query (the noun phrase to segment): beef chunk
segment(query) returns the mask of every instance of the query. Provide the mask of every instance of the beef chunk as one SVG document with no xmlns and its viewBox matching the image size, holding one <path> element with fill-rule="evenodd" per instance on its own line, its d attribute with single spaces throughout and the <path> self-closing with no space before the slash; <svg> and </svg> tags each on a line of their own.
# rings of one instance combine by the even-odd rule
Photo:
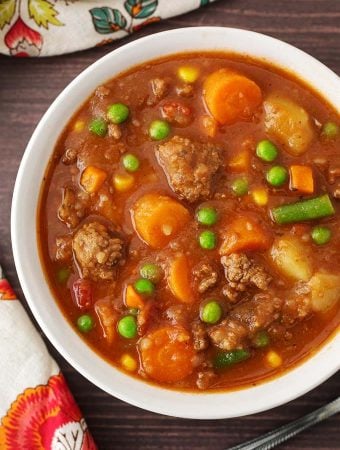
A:
<svg viewBox="0 0 340 450">
<path fill-rule="evenodd" d="M 282 312 L 282 316 L 281 321 L 286 325 L 292 325 L 308 316 L 312 312 L 312 308 L 310 295 L 304 295 L 294 295 L 290 296 L 285 300 Z"/>
<path fill-rule="evenodd" d="M 212 287 L 216 285 L 218 278 L 218 274 L 216 270 L 209 264 L 205 263 L 201 263 L 195 267 L 194 266 L 193 273 L 195 282 L 198 284 L 198 292 L 203 293 Z"/>
<path fill-rule="evenodd" d="M 56 248 L 55 259 L 58 261 L 64 262 L 72 259 L 72 236 L 70 235 L 64 235 L 66 236 L 57 237 L 56 240 Z"/>
<path fill-rule="evenodd" d="M 112 237 L 105 226 L 97 222 L 92 222 L 84 225 L 76 232 L 73 241 L 73 249 L 75 256 L 83 277 L 95 280 L 113 280 L 115 275 L 114 267 L 123 260 L 124 242 L 118 237 Z"/>
<path fill-rule="evenodd" d="M 62 157 L 62 160 L 63 164 L 67 165 L 71 165 L 77 162 L 77 150 L 73 148 L 67 148 L 64 153 Z"/>
<path fill-rule="evenodd" d="M 216 146 L 210 143 L 205 143 L 193 141 L 179 136 L 175 136 L 165 143 L 158 146 L 157 153 L 158 159 L 167 177 L 170 186 L 180 199 L 185 199 L 190 202 L 194 202 L 200 199 L 208 199 L 212 192 L 212 180 L 214 175 L 218 170 L 222 162 L 220 151 Z"/>
<path fill-rule="evenodd" d="M 244 292 L 249 287 L 254 286 L 262 290 L 266 290 L 272 278 L 266 272 L 263 267 L 248 259 L 248 257 L 244 254 L 237 254 L 235 253 L 221 258 L 221 262 L 224 268 L 225 276 L 228 284 L 224 287 L 223 292 L 228 299 L 232 301 L 236 301 L 240 292 Z"/>
<path fill-rule="evenodd" d="M 80 220 L 84 217 L 85 211 L 85 206 L 83 202 L 79 199 L 73 189 L 66 187 L 63 191 L 62 202 L 58 210 L 58 218 L 63 222 L 70 228 L 75 228 L 79 224 Z"/>
<path fill-rule="evenodd" d="M 200 351 L 207 349 L 209 345 L 209 341 L 207 333 L 207 330 L 205 325 L 199 321 L 197 321 L 193 323 L 192 327 L 192 331 L 194 347 L 195 350 Z"/>
<path fill-rule="evenodd" d="M 216 377 L 216 375 L 213 370 L 209 369 L 211 370 L 205 370 L 198 372 L 197 377 L 196 384 L 199 389 L 204 390 L 205 390 L 211 386 L 211 385 L 214 381 Z"/>
<path fill-rule="evenodd" d="M 165 315 L 168 320 L 174 325 L 180 324 L 184 325 L 186 322 L 188 318 L 188 311 L 185 305 L 180 304 L 176 304 L 168 307 L 165 311 Z"/>
<path fill-rule="evenodd" d="M 177 95 L 181 96 L 182 97 L 192 97 L 194 94 L 194 87 L 190 84 L 184 84 L 182 85 L 177 87 L 176 90 Z"/>
<path fill-rule="evenodd" d="M 256 331 L 266 328 L 273 322 L 279 318 L 282 305 L 282 301 L 278 298 L 273 297 L 271 294 L 258 294 L 253 299 L 235 307 L 221 323 L 211 328 L 208 332 L 210 338 L 213 344 L 224 350 L 232 350 L 238 348 L 242 348 L 246 339 L 252 337 Z"/>
<path fill-rule="evenodd" d="M 242 347 L 242 343 L 246 337 L 248 333 L 247 328 L 238 321 L 233 319 L 227 318 L 217 325 L 211 328 L 208 332 L 209 337 L 214 345 L 224 350 L 231 350 Z"/>
<path fill-rule="evenodd" d="M 113 139 L 119 140 L 122 136 L 122 132 L 120 126 L 117 124 L 109 124 L 108 127 L 108 134 L 109 136 L 115 138 Z"/>
<path fill-rule="evenodd" d="M 147 103 L 148 106 L 152 106 L 154 105 L 166 96 L 169 91 L 169 84 L 165 79 L 161 78 L 155 78 L 150 81 L 152 95 L 148 98 Z"/>
</svg>

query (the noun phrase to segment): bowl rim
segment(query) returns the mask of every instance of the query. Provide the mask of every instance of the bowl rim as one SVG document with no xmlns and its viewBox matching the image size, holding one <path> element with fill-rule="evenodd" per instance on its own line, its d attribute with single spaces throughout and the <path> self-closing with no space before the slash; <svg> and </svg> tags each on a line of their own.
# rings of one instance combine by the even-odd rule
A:
<svg viewBox="0 0 340 450">
<path fill-rule="evenodd" d="M 112 61 L 119 60 L 124 62 L 127 54 L 134 62 L 143 46 L 147 47 L 146 56 L 136 63 L 127 63 L 125 68 L 116 72 L 112 77 L 144 61 L 152 61 L 158 57 L 148 55 L 152 48 L 162 56 L 186 52 L 213 51 L 234 51 L 226 48 L 226 44 L 215 44 L 220 38 L 234 40 L 232 47 L 238 47 L 244 41 L 264 48 L 264 55 L 254 56 L 253 49 L 242 52 L 256 59 L 268 60 L 265 53 L 287 52 L 287 65 L 292 64 L 295 70 L 294 61 L 300 58 L 311 67 L 308 82 L 315 70 L 327 80 L 327 95 L 321 95 L 340 111 L 340 101 L 331 101 L 332 93 L 340 88 L 340 78 L 315 58 L 288 44 L 274 38 L 251 31 L 225 27 L 190 27 L 165 31 L 146 36 L 123 45 L 103 56 L 80 73 L 56 98 L 40 120 L 27 146 L 18 171 L 13 194 L 11 216 L 11 232 L 14 260 L 18 275 L 25 297 L 34 316 L 44 333 L 58 351 L 77 371 L 94 384 L 110 394 L 135 406 L 154 412 L 176 417 L 199 419 L 213 419 L 237 417 L 267 410 L 288 402 L 304 394 L 326 380 L 340 368 L 340 361 L 335 358 L 340 348 L 340 333 L 335 333 L 317 352 L 282 375 L 253 387 L 227 391 L 194 393 L 163 388 L 131 377 L 112 366 L 87 345 L 72 328 L 61 312 L 44 277 L 35 234 L 36 215 L 42 178 L 41 167 L 50 157 L 55 146 L 55 139 L 46 156 L 42 148 L 47 134 L 58 137 L 69 119 L 94 89 L 84 86 L 95 82 L 90 80 L 100 78 L 102 83 L 110 78 L 98 73 L 105 72 Z M 203 49 L 195 44 L 212 38 L 214 43 Z M 73 108 L 66 118 L 61 116 L 67 105 L 73 102 Z M 192 42 L 191 47 L 182 48 L 184 38 Z M 161 39 L 163 50 L 156 49 L 155 44 Z M 285 64 L 276 62 L 272 65 L 288 69 Z M 166 50 L 171 45 L 179 48 L 170 52 Z M 39 172 L 40 180 L 38 184 L 35 171 Z M 44 308 L 46 299 L 49 303 L 49 308 Z M 74 98 L 80 99 L 76 108 Z M 58 126 L 53 129 L 55 117 Z M 63 322 L 61 332 L 57 326 Z M 39 158 L 34 158 L 35 152 L 39 153 Z M 30 213 L 33 205 L 34 214 Z"/>
</svg>

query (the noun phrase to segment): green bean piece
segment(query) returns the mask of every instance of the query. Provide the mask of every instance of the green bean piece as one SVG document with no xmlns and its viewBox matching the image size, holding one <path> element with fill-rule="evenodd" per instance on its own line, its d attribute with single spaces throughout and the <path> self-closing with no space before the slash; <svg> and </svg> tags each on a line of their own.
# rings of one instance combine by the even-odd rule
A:
<svg viewBox="0 0 340 450">
<path fill-rule="evenodd" d="M 218 369 L 221 369 L 229 367 L 235 364 L 243 361 L 249 358 L 251 353 L 247 350 L 243 349 L 236 349 L 238 350 L 234 350 L 221 353 L 217 354 L 214 359 L 213 362 L 214 367 Z"/>
<path fill-rule="evenodd" d="M 273 220 L 278 224 L 285 224 L 317 219 L 329 216 L 334 215 L 335 211 L 328 194 L 323 195 L 315 198 L 300 201 L 295 203 L 291 203 L 276 207 L 271 209 L 271 215 Z"/>
</svg>

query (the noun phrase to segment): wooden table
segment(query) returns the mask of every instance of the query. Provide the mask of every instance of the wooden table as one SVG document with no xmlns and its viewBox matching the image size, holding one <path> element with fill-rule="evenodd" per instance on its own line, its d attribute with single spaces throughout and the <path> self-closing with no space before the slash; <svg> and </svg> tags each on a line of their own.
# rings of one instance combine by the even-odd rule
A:
<svg viewBox="0 0 340 450">
<path fill-rule="evenodd" d="M 17 170 L 27 142 L 42 115 L 53 100 L 75 76 L 91 63 L 120 45 L 138 37 L 171 28 L 200 25 L 215 25 L 245 28 L 271 35 L 297 46 L 316 57 L 340 75 L 340 0 L 221 0 L 200 10 L 148 27 L 131 37 L 110 45 L 75 54 L 45 59 L 12 59 L 0 56 L 0 260 L 10 281 L 24 303 L 25 302 L 16 274 L 11 250 L 10 235 L 10 209 L 12 192 Z M 110 396 L 93 385 L 76 372 L 47 342 L 48 347 L 62 368 L 76 399 L 86 418 L 89 426 L 100 449 L 178 450 L 183 449 L 224 449 L 273 429 L 315 409 L 331 400 L 340 394 L 340 374 L 335 375 L 318 388 L 291 403 L 261 414 L 229 420 L 215 420 L 205 421 L 176 419 L 150 413 L 124 403 Z M 340 449 L 340 416 L 337 416 L 303 433 L 280 448 L 284 449 Z"/>
</svg>

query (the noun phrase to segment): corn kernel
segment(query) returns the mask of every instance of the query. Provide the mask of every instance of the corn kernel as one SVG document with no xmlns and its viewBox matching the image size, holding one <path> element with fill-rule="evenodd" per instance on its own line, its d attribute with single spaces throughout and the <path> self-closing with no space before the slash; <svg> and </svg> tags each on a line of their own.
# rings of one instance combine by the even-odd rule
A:
<svg viewBox="0 0 340 450">
<path fill-rule="evenodd" d="M 73 129 L 73 131 L 78 132 L 84 131 L 83 130 L 85 126 L 85 122 L 81 120 L 79 120 L 75 122 Z"/>
<path fill-rule="evenodd" d="M 275 351 L 271 350 L 266 354 L 266 360 L 269 366 L 273 368 L 276 368 L 282 365 L 282 360 L 281 356 Z"/>
<path fill-rule="evenodd" d="M 190 66 L 180 66 L 178 70 L 178 76 L 183 82 L 188 83 L 193 83 L 198 79 L 199 75 L 199 71 L 196 67 Z"/>
<path fill-rule="evenodd" d="M 137 367 L 137 361 L 131 355 L 127 354 L 123 354 L 120 361 L 123 368 L 128 371 L 132 372 L 136 371 Z"/>
<path fill-rule="evenodd" d="M 252 191 L 252 196 L 255 203 L 259 206 L 263 206 L 267 205 L 268 201 L 268 193 L 266 189 L 264 188 L 257 188 Z"/>
<path fill-rule="evenodd" d="M 131 189 L 135 183 L 135 179 L 133 175 L 129 174 L 125 173 L 127 174 L 115 174 L 113 177 L 113 183 L 116 190 L 120 192 L 125 192 Z"/>
</svg>

